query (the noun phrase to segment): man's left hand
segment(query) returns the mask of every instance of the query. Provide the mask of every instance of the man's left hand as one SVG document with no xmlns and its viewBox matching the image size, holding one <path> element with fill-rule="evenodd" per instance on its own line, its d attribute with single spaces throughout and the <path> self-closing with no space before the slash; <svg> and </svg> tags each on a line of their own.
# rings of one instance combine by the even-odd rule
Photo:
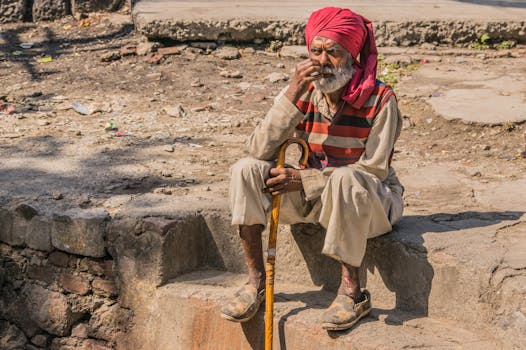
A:
<svg viewBox="0 0 526 350">
<path fill-rule="evenodd" d="M 288 192 L 299 191 L 303 189 L 303 187 L 299 170 L 291 168 L 270 168 L 270 178 L 266 182 L 267 187 L 265 190 L 273 195 L 280 195 Z"/>
</svg>

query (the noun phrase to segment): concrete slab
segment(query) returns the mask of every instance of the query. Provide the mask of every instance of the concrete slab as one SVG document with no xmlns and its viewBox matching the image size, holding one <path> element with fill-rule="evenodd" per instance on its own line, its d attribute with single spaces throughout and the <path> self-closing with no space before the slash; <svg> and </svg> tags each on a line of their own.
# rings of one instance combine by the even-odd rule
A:
<svg viewBox="0 0 526 350">
<path fill-rule="evenodd" d="M 413 72 L 411 79 L 400 83 L 400 91 L 405 93 L 410 91 L 425 99 L 439 115 L 447 119 L 461 119 L 468 122 L 475 122 L 487 124 L 497 124 L 507 122 L 521 122 L 526 121 L 526 112 L 523 107 L 526 102 L 526 81 L 523 76 L 526 71 L 526 59 L 522 58 L 511 59 L 496 59 L 489 65 L 481 51 L 479 58 L 444 59 L 443 61 L 422 65 L 417 71 Z"/>
<path fill-rule="evenodd" d="M 258 38 L 283 40 L 293 43 L 303 43 L 303 28 L 306 20 L 311 12 L 325 6 L 349 7 L 349 1 L 296 1 L 292 0 L 278 1 L 186 1 L 142 0 L 137 3 L 133 11 L 136 25 L 140 32 L 152 38 L 167 37 L 180 41 L 195 40 L 218 40 L 251 41 Z M 353 1 L 352 9 L 370 19 L 376 24 L 375 31 L 380 44 L 414 45 L 426 41 L 432 41 L 448 43 L 469 43 L 484 33 L 489 33 L 491 39 L 503 39 L 511 36 L 520 41 L 526 41 L 525 23 L 526 9 L 522 2 L 495 2 L 475 3 L 444 0 L 440 1 L 424 0 L 406 1 L 402 2 L 393 0 L 371 1 Z"/>
<path fill-rule="evenodd" d="M 322 1 L 283 0 L 279 1 L 224 1 L 220 0 L 204 1 L 181 0 L 177 1 L 165 0 L 140 0 L 135 5 L 134 14 L 149 18 L 161 18 L 177 20 L 191 20 L 245 18 L 272 18 L 306 20 L 311 12 L 326 6 L 348 7 L 372 20 L 379 21 L 424 20 L 443 20 L 450 21 L 454 20 L 493 21 L 503 20 L 520 21 L 526 17 L 526 4 L 522 1 L 485 1 L 421 0 L 398 1 L 394 0 L 358 0 L 351 2 L 342 0 Z"/>
</svg>

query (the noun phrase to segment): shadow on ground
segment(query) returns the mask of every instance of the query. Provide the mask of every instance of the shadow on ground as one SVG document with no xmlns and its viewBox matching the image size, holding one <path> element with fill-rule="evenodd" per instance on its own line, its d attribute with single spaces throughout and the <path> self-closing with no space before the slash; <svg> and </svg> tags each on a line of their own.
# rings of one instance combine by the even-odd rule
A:
<svg viewBox="0 0 526 350">
<path fill-rule="evenodd" d="M 33 47 L 29 49 L 22 49 L 19 45 L 23 43 L 22 34 L 27 31 L 33 30 L 36 26 L 27 25 L 9 29 L 2 30 L 2 37 L 6 43 L 0 45 L 0 57 L 3 56 L 4 60 L 21 65 L 22 69 L 30 75 L 32 81 L 37 81 L 53 73 L 51 71 L 41 72 L 36 68 L 38 65 L 36 58 L 43 56 L 50 56 L 55 60 L 64 55 L 69 55 L 75 52 L 87 52 L 116 49 L 118 46 L 110 44 L 115 39 L 132 33 L 134 29 L 132 24 L 126 24 L 116 30 L 99 35 L 94 35 L 90 37 L 76 38 L 70 38 L 58 36 L 52 29 L 45 27 L 43 29 L 45 33 L 43 41 L 35 42 Z M 95 44 L 101 44 L 105 42 L 109 44 L 98 49 L 89 48 Z"/>
<path fill-rule="evenodd" d="M 455 0 L 455 1 L 468 3 L 475 4 L 491 6 L 505 7 L 522 8 L 526 8 L 526 1 L 520 0 Z"/>
</svg>

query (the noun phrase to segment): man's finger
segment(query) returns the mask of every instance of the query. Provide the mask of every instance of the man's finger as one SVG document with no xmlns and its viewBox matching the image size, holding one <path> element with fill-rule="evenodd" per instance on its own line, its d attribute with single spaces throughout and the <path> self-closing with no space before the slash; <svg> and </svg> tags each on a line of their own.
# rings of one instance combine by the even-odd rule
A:
<svg viewBox="0 0 526 350">
<path fill-rule="evenodd" d="M 276 185 L 277 184 L 283 183 L 286 182 L 287 178 L 283 173 L 282 175 L 271 178 L 266 181 L 266 183 L 267 187 L 271 187 Z"/>
</svg>

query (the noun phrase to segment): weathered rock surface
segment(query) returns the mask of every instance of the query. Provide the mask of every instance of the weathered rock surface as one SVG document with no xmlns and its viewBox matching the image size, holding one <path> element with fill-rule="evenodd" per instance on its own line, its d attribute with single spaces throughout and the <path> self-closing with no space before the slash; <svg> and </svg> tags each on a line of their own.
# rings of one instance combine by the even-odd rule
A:
<svg viewBox="0 0 526 350">
<path fill-rule="evenodd" d="M 4 350 L 19 350 L 24 349 L 27 339 L 23 332 L 17 327 L 4 320 L 0 320 L 0 348 Z"/>
<path fill-rule="evenodd" d="M 51 334 L 62 336 L 67 335 L 75 319 L 72 314 L 71 309 L 65 296 L 59 293 L 48 290 L 37 285 L 32 285 L 27 287 L 24 294 L 27 295 L 27 301 L 30 306 L 29 309 L 31 318 L 34 319 L 40 328 L 45 330 Z"/>
<path fill-rule="evenodd" d="M 40 21 L 53 20 L 64 17 L 70 14 L 70 0 L 34 0 L 32 8 L 33 20 L 36 21 Z"/>
<path fill-rule="evenodd" d="M 105 227 L 109 217 L 107 213 L 102 209 L 94 209 L 92 210 L 72 210 L 61 215 L 57 214 L 53 218 L 51 236 L 53 246 L 58 249 L 71 253 L 87 256 L 98 257 L 103 257 L 106 255 L 104 238 L 106 230 Z"/>
<path fill-rule="evenodd" d="M 123 1 L 121 0 L 72 0 L 71 4 L 72 8 L 72 13 L 76 16 L 86 14 L 91 12 L 104 11 L 115 11 L 118 7 L 122 5 Z"/>
<path fill-rule="evenodd" d="M 23 21 L 25 19 L 27 7 L 27 0 L 0 0 L 0 23 L 15 22 Z"/>
</svg>

